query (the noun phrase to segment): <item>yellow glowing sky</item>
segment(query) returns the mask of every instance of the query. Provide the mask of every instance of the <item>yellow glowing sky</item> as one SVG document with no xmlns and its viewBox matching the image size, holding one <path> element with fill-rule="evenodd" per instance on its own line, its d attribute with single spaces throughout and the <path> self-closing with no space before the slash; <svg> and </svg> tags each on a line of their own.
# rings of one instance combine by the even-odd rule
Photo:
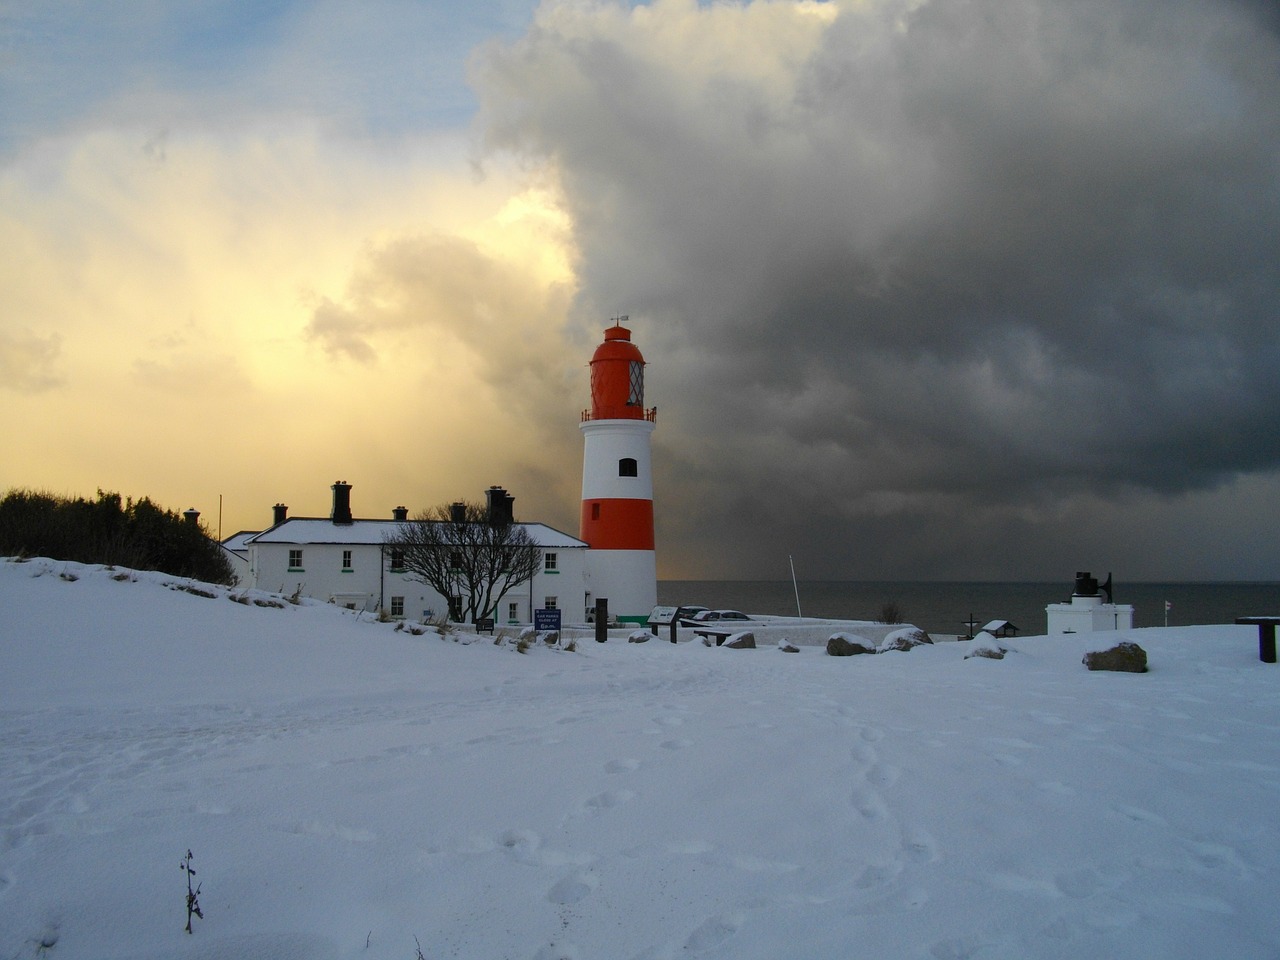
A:
<svg viewBox="0 0 1280 960">
<path fill-rule="evenodd" d="M 419 262 L 418 302 L 395 305 L 395 289 L 379 290 L 368 265 L 396 243 L 458 244 L 505 277 L 506 337 L 536 339 L 537 327 L 556 324 L 573 284 L 567 226 L 551 188 L 522 175 L 489 169 L 481 179 L 468 167 L 460 141 L 426 140 L 398 157 L 324 140 L 311 130 L 297 128 L 226 139 L 181 135 L 150 139 L 142 131 L 114 130 L 37 144 L 4 169 L 1 181 L 0 288 L 6 292 L 4 456 L 0 484 L 90 494 L 98 487 L 147 496 L 177 509 L 195 505 L 213 525 L 221 494 L 223 533 L 262 525 L 276 499 L 289 503 L 296 513 L 324 513 L 331 480 L 348 479 L 363 513 L 380 516 L 402 501 L 416 509 L 503 482 L 486 450 L 500 444 L 504 460 L 526 456 L 534 431 L 508 429 L 521 411 L 504 409 L 480 372 L 473 311 L 484 307 L 483 278 L 460 275 L 458 263 Z M 307 334 L 317 304 L 353 302 L 366 312 L 432 309 L 430 324 L 381 322 L 369 331 L 370 359 L 354 359 Z"/>
</svg>

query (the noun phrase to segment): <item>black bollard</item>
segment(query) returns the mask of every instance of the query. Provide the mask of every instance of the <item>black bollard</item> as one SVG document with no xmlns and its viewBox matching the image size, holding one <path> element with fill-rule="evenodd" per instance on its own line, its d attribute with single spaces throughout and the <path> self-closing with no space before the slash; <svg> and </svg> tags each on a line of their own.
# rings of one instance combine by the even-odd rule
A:
<svg viewBox="0 0 1280 960">
<path fill-rule="evenodd" d="M 1275 628 L 1275 622 L 1259 623 L 1259 654 L 1261 662 L 1270 663 L 1277 663 Z"/>
<path fill-rule="evenodd" d="M 595 602 L 595 641 L 602 644 L 608 640 L 608 603 L 607 598 L 597 598 Z"/>
</svg>

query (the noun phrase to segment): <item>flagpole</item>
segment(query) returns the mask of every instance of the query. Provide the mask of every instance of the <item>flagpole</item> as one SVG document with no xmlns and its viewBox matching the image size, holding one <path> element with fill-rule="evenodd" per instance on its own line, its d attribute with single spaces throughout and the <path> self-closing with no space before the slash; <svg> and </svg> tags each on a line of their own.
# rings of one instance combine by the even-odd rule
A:
<svg viewBox="0 0 1280 960">
<path fill-rule="evenodd" d="M 791 555 L 789 555 L 789 560 L 796 600 L 797 608 L 797 616 L 802 618 L 800 603 L 793 559 Z"/>
</svg>

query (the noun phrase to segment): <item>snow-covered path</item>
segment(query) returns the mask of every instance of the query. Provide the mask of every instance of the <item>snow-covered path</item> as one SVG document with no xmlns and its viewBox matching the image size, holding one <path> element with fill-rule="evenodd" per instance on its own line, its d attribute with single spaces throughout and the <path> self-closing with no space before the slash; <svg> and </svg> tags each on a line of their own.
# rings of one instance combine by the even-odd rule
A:
<svg viewBox="0 0 1280 960">
<path fill-rule="evenodd" d="M 1148 675 L 1090 674 L 1079 663 L 1090 638 L 1025 638 L 1005 660 L 963 659 L 966 643 L 851 658 L 663 643 L 583 643 L 575 653 L 409 636 L 324 606 L 260 608 L 168 590 L 156 574 L 118 580 L 100 569 L 35 561 L 0 565 L 0 957 L 412 958 L 568 958 L 1117 957 L 1274 958 L 1280 954 L 1280 915 L 1269 901 L 1280 871 L 1280 668 L 1258 663 L 1254 629 L 1233 626 L 1131 631 L 1151 656 Z M 187 937 L 182 856 L 192 849 L 204 915 Z"/>
</svg>

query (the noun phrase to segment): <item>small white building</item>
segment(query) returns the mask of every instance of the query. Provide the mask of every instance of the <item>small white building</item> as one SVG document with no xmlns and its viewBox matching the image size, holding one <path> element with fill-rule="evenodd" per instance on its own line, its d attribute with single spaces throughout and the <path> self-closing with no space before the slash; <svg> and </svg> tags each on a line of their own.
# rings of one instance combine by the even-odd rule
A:
<svg viewBox="0 0 1280 960">
<path fill-rule="evenodd" d="M 411 619 L 460 618 L 457 603 L 409 576 L 398 553 L 384 541 L 408 520 L 405 507 L 394 508 L 391 519 L 360 519 L 350 515 L 350 485 L 340 481 L 333 485 L 334 507 L 330 518 L 288 517 L 285 505 L 276 504 L 271 528 L 247 536 L 239 546 L 247 553 L 247 583 L 262 590 L 329 601 L 344 607 Z M 541 564 L 533 578 L 518 585 L 501 598 L 493 615 L 496 625 L 530 623 L 535 609 L 562 608 L 566 622 L 581 622 L 591 601 L 586 568 L 587 543 L 541 523 L 521 523 L 541 552 Z M 509 500 L 501 487 L 489 489 L 491 500 L 497 493 Z"/>
<path fill-rule="evenodd" d="M 1130 605 L 1120 605 L 1112 602 L 1110 576 L 1101 587 L 1088 571 L 1077 572 L 1075 589 L 1069 603 L 1048 604 L 1046 608 L 1048 634 L 1086 633 L 1132 629 L 1134 608 Z M 1105 603 L 1099 591 L 1106 593 Z"/>
</svg>

